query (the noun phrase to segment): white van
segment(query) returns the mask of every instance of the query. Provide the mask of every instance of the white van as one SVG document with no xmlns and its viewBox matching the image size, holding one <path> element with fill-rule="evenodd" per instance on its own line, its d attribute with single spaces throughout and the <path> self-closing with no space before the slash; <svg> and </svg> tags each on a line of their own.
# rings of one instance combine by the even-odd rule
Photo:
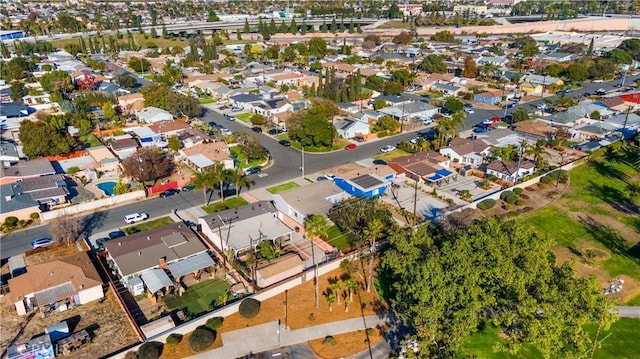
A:
<svg viewBox="0 0 640 359">
<path fill-rule="evenodd" d="M 126 215 L 124 218 L 125 223 L 130 224 L 131 224 L 142 221 L 148 219 L 148 214 L 144 213 L 131 213 L 133 214 Z"/>
</svg>

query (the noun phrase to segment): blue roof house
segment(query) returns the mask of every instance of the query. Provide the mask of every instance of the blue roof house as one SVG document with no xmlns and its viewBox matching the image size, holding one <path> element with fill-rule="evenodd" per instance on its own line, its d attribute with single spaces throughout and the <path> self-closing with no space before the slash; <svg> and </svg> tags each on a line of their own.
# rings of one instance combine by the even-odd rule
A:
<svg viewBox="0 0 640 359">
<path fill-rule="evenodd" d="M 357 177 L 349 179 L 345 178 L 337 177 L 334 180 L 335 185 L 349 194 L 356 197 L 363 197 L 369 199 L 378 197 L 384 194 L 390 182 L 389 180 L 372 174 L 364 174 Z"/>
</svg>

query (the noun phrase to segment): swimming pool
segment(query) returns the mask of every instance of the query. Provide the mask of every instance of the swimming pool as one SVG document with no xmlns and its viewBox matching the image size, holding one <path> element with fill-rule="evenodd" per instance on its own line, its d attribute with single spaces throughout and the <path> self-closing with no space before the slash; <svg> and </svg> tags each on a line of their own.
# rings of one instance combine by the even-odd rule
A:
<svg viewBox="0 0 640 359">
<path fill-rule="evenodd" d="M 113 181 L 106 181 L 108 182 L 103 182 L 96 185 L 99 189 L 103 191 L 107 196 L 112 196 L 114 193 L 114 188 L 117 182 Z"/>
</svg>

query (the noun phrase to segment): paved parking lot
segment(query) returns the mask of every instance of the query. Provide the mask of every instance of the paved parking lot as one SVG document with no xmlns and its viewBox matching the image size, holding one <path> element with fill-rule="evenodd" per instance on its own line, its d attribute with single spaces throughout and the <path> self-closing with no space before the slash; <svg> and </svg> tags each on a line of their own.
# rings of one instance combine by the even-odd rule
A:
<svg viewBox="0 0 640 359">
<path fill-rule="evenodd" d="M 455 196 L 462 190 L 469 190 L 473 196 L 474 199 L 476 199 L 498 191 L 502 188 L 494 184 L 489 190 L 484 190 L 479 187 L 481 179 L 474 177 L 466 177 L 458 174 L 457 181 L 452 179 L 448 185 L 444 181 L 441 186 L 437 190 Z"/>
</svg>

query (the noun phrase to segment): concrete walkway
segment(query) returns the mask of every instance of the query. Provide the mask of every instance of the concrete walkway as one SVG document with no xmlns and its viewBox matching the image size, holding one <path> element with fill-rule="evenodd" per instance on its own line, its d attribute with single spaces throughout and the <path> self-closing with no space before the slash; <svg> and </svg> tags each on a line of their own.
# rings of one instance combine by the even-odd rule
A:
<svg viewBox="0 0 640 359">
<path fill-rule="evenodd" d="M 616 306 L 615 308 L 618 312 L 619 313 L 619 317 L 628 318 L 640 318 L 640 306 Z"/>
<path fill-rule="evenodd" d="M 293 345 L 315 339 L 323 338 L 329 335 L 337 335 L 375 327 L 381 325 L 388 325 L 389 316 L 385 315 L 374 315 L 323 324 L 295 330 L 286 330 L 277 322 L 273 322 L 234 331 L 222 334 L 223 347 L 189 357 L 202 359 L 215 358 L 236 358 L 277 348 Z"/>
</svg>

